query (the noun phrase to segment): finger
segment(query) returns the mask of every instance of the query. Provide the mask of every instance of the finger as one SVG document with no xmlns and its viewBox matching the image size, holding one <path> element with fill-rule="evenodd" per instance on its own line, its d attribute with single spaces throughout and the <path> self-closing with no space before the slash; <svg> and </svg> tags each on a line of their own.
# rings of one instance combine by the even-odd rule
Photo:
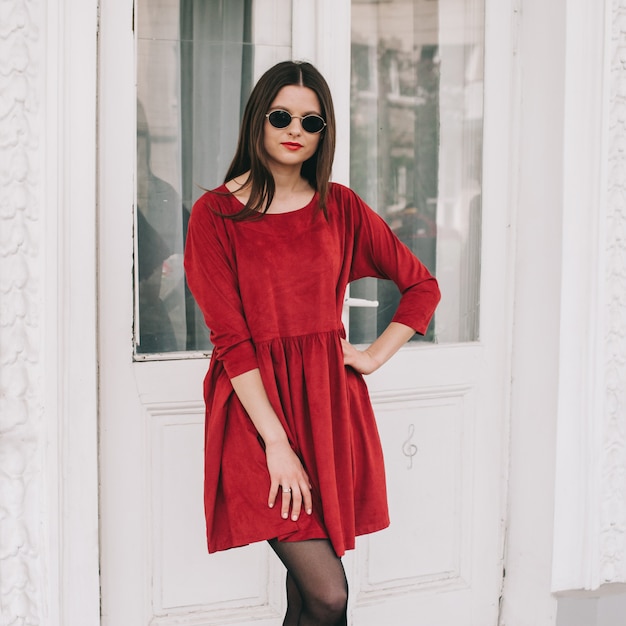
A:
<svg viewBox="0 0 626 626">
<path fill-rule="evenodd" d="M 302 506 L 306 512 L 309 516 L 312 512 L 312 485 L 308 476 L 305 471 L 304 473 L 303 480 L 300 484 L 300 489 L 302 497 Z"/>
<path fill-rule="evenodd" d="M 292 494 L 291 489 L 287 488 L 282 488 L 282 502 L 281 515 L 283 519 L 287 519 L 289 514 L 289 506 L 291 502 Z M 284 489 L 288 489 L 287 491 Z"/>
<path fill-rule="evenodd" d="M 302 492 L 302 504 L 307 514 L 311 516 L 312 510 L 312 499 L 311 486 L 309 483 L 306 488 L 301 490 Z"/>
<path fill-rule="evenodd" d="M 291 518 L 293 521 L 297 521 L 300 515 L 302 504 L 303 498 L 300 489 L 297 489 L 292 492 L 292 511 Z"/>
<path fill-rule="evenodd" d="M 274 507 L 276 500 L 278 492 L 278 483 L 272 481 L 270 488 L 268 499 L 268 505 L 270 508 Z"/>
</svg>

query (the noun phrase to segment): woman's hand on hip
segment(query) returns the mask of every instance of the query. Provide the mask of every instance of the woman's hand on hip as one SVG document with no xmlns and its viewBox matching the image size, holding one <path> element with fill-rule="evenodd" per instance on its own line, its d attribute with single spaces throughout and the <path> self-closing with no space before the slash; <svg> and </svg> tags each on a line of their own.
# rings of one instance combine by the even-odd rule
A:
<svg viewBox="0 0 626 626">
<path fill-rule="evenodd" d="M 266 444 L 265 448 L 267 464 L 271 480 L 268 504 L 273 508 L 280 491 L 281 516 L 286 520 L 289 516 L 289 511 L 291 507 L 291 520 L 297 521 L 303 508 L 310 516 L 312 509 L 311 484 L 299 458 L 292 449 L 287 440 L 278 442 Z"/>
<path fill-rule="evenodd" d="M 367 349 L 362 351 L 356 348 L 346 340 L 342 338 L 341 340 L 342 344 L 344 361 L 344 365 L 352 367 L 353 369 L 362 374 L 370 374 L 379 368 L 380 364 L 370 353 Z"/>
</svg>

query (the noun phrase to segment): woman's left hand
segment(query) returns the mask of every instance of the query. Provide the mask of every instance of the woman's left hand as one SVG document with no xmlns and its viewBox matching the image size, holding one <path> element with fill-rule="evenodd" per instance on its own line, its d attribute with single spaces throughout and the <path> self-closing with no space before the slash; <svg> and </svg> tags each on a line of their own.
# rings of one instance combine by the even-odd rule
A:
<svg viewBox="0 0 626 626">
<path fill-rule="evenodd" d="M 369 374 L 378 369 L 381 366 L 367 350 L 361 351 L 356 348 L 346 340 L 341 338 L 344 360 L 344 364 L 351 367 L 361 374 Z"/>
</svg>

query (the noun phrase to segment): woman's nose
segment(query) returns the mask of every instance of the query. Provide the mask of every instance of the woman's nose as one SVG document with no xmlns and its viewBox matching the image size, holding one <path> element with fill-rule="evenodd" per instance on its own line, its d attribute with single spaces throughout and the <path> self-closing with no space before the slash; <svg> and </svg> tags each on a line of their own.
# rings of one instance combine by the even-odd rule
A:
<svg viewBox="0 0 626 626">
<path fill-rule="evenodd" d="M 297 117 L 292 117 L 291 122 L 288 128 L 289 133 L 291 134 L 295 134 L 299 135 L 303 132 L 302 131 L 301 119 Z"/>
</svg>

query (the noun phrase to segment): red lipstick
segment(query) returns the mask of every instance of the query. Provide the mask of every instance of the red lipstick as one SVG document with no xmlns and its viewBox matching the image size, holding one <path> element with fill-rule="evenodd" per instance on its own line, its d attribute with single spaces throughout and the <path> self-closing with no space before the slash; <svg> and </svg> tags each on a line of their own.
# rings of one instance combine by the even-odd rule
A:
<svg viewBox="0 0 626 626">
<path fill-rule="evenodd" d="M 302 145 L 298 143 L 289 142 L 285 142 L 281 144 L 289 150 L 296 151 L 302 148 Z"/>
</svg>

